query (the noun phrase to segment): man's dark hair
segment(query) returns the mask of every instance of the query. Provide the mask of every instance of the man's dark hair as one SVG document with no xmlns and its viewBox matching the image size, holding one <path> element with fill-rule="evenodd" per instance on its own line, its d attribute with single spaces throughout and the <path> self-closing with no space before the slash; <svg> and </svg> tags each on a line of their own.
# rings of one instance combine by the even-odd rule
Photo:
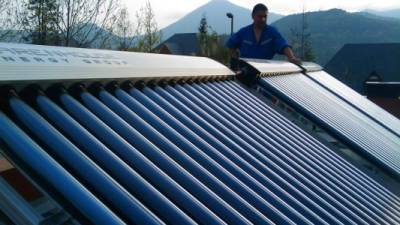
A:
<svg viewBox="0 0 400 225">
<path fill-rule="evenodd" d="M 252 12 L 252 16 L 253 16 L 257 13 L 255 12 L 262 11 L 268 11 L 268 9 L 264 4 L 260 3 L 258 4 L 256 4 L 253 8 Z"/>
</svg>

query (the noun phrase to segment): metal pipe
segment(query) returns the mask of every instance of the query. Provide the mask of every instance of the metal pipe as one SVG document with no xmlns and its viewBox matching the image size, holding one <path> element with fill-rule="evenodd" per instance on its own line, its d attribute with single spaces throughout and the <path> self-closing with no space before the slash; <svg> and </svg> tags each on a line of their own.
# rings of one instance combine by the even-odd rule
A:
<svg viewBox="0 0 400 225">
<path fill-rule="evenodd" d="M 233 33 L 234 21 L 234 15 L 232 13 L 228 12 L 227 14 L 226 12 L 226 15 L 229 19 L 230 17 L 231 23 L 231 30 L 230 34 L 232 37 Z"/>
</svg>

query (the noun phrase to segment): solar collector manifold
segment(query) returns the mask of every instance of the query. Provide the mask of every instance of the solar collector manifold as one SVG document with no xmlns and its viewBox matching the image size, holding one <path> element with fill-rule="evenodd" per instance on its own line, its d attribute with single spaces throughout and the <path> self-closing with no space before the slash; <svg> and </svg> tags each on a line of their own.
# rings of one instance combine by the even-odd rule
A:
<svg viewBox="0 0 400 225">
<path fill-rule="evenodd" d="M 68 201 L 74 211 L 79 212 L 93 224 L 295 224 L 400 224 L 400 198 L 384 186 L 378 183 L 327 146 L 292 122 L 273 107 L 254 94 L 256 85 L 246 86 L 234 79 L 232 71 L 213 61 L 203 58 L 121 53 L 111 52 L 112 57 L 127 62 L 122 65 L 84 65 L 79 58 L 71 58 L 71 65 L 51 65 L 51 71 L 60 70 L 55 80 L 47 70 L 40 76 L 34 68 L 31 73 L 39 80 L 35 82 L 27 81 L 21 85 L 11 85 L 19 91 L 1 101 L 9 106 L 0 117 L 0 138 L 42 177 L 47 183 L 36 183 L 57 188 L 60 201 Z M 300 73 L 301 69 L 289 63 L 256 61 L 249 64 L 271 70 L 262 74 L 274 76 Z M 17 65 L 7 65 L 3 68 L 17 72 L 21 70 Z M 61 186 L 63 179 L 71 186 L 71 191 Z M 76 71 L 81 77 L 71 76 L 70 71 Z M 96 217 L 95 212 L 103 212 L 102 217 Z M 20 143 L 27 143 L 26 147 L 19 149 Z M 40 171 L 51 168 L 55 171 Z M 33 152 L 31 160 L 28 150 Z M 89 199 L 83 203 L 79 199 Z M 25 87 L 33 83 L 39 84 Z"/>
<path fill-rule="evenodd" d="M 115 84 L 110 86 L 114 88 L 108 88 L 108 90 L 113 90 L 112 93 L 120 93 L 115 95 L 122 100 L 125 96 L 125 102 L 128 99 L 137 99 L 136 102 L 137 105 L 130 105 L 123 101 L 120 103 L 124 102 L 131 110 L 137 111 L 141 108 L 142 112 L 138 115 L 146 121 L 148 121 L 153 116 L 147 117 L 144 113 L 149 113 L 149 111 L 158 111 L 154 109 L 154 105 L 146 105 L 143 97 L 148 95 L 150 99 L 151 98 L 156 99 L 155 97 L 161 98 L 161 95 L 156 94 L 156 92 L 165 95 L 164 89 L 179 98 L 182 103 L 186 104 L 180 106 L 184 107 L 186 105 L 201 114 L 200 108 L 195 106 L 193 103 L 185 102 L 183 96 L 185 95 L 194 102 L 205 109 L 208 109 L 209 114 L 212 108 L 212 113 L 216 119 L 220 119 L 223 124 L 228 125 L 231 123 L 241 126 L 235 122 L 239 118 L 235 115 L 243 116 L 241 117 L 246 118 L 246 116 L 241 114 L 249 110 L 251 108 L 246 106 L 248 104 L 243 104 L 247 94 L 247 102 L 256 100 L 250 98 L 250 93 L 246 94 L 246 90 L 242 88 L 236 83 L 233 81 L 222 81 L 218 82 L 205 82 L 187 84 L 183 84 L 183 86 L 176 84 L 173 86 L 168 86 L 160 87 L 162 86 L 153 85 L 152 87 L 155 91 L 146 86 L 140 89 L 133 87 L 134 86 L 125 85 L 125 89 L 129 88 L 128 92 L 131 94 L 132 98 L 128 96 L 126 92 L 120 89 L 116 89 Z M 110 141 L 105 141 L 111 139 L 109 134 L 102 135 L 102 137 L 98 134 L 105 128 L 100 126 L 96 128 L 91 125 L 95 121 L 97 120 L 97 123 L 102 122 L 92 114 L 91 114 L 89 110 L 79 102 L 64 91 L 58 87 L 53 88 L 46 92 L 53 100 L 59 104 L 84 126 L 94 133 L 103 142 L 110 143 Z M 350 215 L 345 211 L 343 211 L 344 207 L 337 204 L 333 204 L 334 208 L 332 208 L 332 202 L 327 204 L 326 200 L 318 200 L 318 199 L 312 190 L 318 190 L 311 187 L 306 188 L 298 185 L 297 186 L 295 182 L 291 184 L 286 184 L 280 179 L 279 186 L 289 190 L 302 190 L 300 191 L 308 197 L 301 195 L 293 195 L 297 199 L 301 198 L 308 199 L 313 202 L 319 202 L 319 206 L 317 209 L 318 215 L 319 216 L 315 218 L 322 218 L 322 221 L 332 221 L 339 225 L 340 221 L 346 221 L 348 222 L 353 220 L 358 217 L 347 217 Z M 57 111 L 62 109 L 56 110 L 58 106 L 57 106 L 44 96 L 43 93 L 38 92 L 34 95 L 29 96 L 35 96 L 34 98 L 38 107 L 35 107 L 50 120 L 54 124 L 61 127 L 66 126 L 65 128 L 59 128 L 64 134 L 68 134 L 67 129 L 68 126 L 64 117 L 68 117 L 66 115 L 62 116 L 61 115 L 65 114 Z M 259 111 L 259 107 L 266 108 L 267 106 L 258 105 L 258 107 L 252 109 L 252 113 L 256 113 L 257 116 L 252 119 L 248 118 L 248 122 L 254 121 L 255 123 L 247 124 L 250 126 L 258 127 L 258 130 L 262 128 L 261 124 L 266 125 L 266 120 L 262 120 L 261 114 L 264 114 L 263 111 Z M 82 89 L 82 85 L 77 85 L 73 88 L 71 88 L 71 93 L 81 101 L 81 96 L 85 96 L 93 101 L 98 102 L 98 106 L 101 106 L 100 101 L 87 92 L 85 92 L 85 89 Z M 99 90 L 104 91 L 104 95 L 111 99 L 116 97 L 112 97 L 109 92 L 101 88 L 97 85 L 93 85 L 98 87 L 96 88 L 92 88 L 92 92 L 95 93 Z M 220 135 L 225 138 L 217 139 L 228 143 L 228 138 L 224 137 L 225 135 L 229 135 L 228 129 L 222 129 Z M 267 173 L 268 177 L 272 176 L 274 180 L 279 181 L 279 177 L 285 176 L 282 171 L 275 175 L 271 174 L 271 172 Z M 81 133 L 73 134 L 66 136 L 72 140 L 76 139 L 77 142 L 79 142 L 78 138 L 85 136 Z M 201 124 L 205 124 L 204 128 L 211 130 L 213 126 L 207 122 L 199 123 L 198 121 L 192 120 L 191 123 L 198 123 L 198 127 Z M 210 122 L 212 117 L 208 116 L 203 112 L 202 118 Z M 283 196 L 283 198 L 287 203 L 291 199 L 284 196 L 285 192 L 281 192 L 280 196 Z M 264 166 L 267 165 L 272 165 L 276 164 L 272 161 L 266 162 L 260 164 Z M 176 120 L 175 123 L 170 123 L 173 121 L 173 117 L 169 119 L 169 124 L 174 124 L 174 130 L 178 124 Z M 176 100 L 172 101 L 171 95 L 164 100 L 164 102 L 168 101 L 177 103 Z M 165 103 L 162 109 L 168 109 L 172 112 L 170 108 L 177 106 L 170 104 L 170 107 L 166 107 Z M 269 128 L 269 130 L 279 130 L 280 125 L 274 124 L 275 128 Z M 241 108 L 242 113 L 231 111 L 237 107 Z M 233 171 L 235 165 L 236 167 L 238 161 L 236 160 L 234 165 L 228 168 Z M 330 215 L 338 215 L 337 221 L 333 220 Z M 256 142 L 251 141 L 251 139 L 246 138 L 244 139 L 249 140 L 252 145 L 257 145 Z M 307 204 L 303 206 L 305 210 L 306 209 L 314 204 Z M 278 194 L 279 189 L 271 189 L 274 193 Z M 122 145 L 119 145 L 119 147 L 128 145 L 122 140 Z M 257 182 L 259 182 L 266 179 L 260 179 L 260 176 L 257 177 Z M 263 136 L 257 137 L 251 134 L 247 134 L 257 139 Z M 234 130 L 237 129 L 231 125 L 227 126 Z M 261 170 L 262 166 L 257 169 L 261 171 L 265 171 L 265 168 Z M 307 145 L 315 145 L 314 141 L 313 141 Z M 82 142 L 76 146 L 82 147 L 80 146 L 84 144 L 84 142 Z M 395 214 L 396 210 L 388 208 L 390 210 Z M 223 118 L 218 115 L 225 115 L 225 121 Z M 285 123 L 284 119 L 282 117 L 280 122 Z M 238 132 L 238 133 L 243 139 L 242 132 Z M 286 138 L 280 134 L 276 134 L 282 138 Z M 222 163 L 225 168 L 229 164 Z M 293 185 L 291 189 L 287 189 L 289 185 Z M 190 113 L 190 111 L 186 110 L 181 112 Z M 288 143 L 297 142 L 301 142 L 292 140 Z M 215 124 L 213 125 L 219 124 L 215 121 L 211 123 Z M 240 139 L 234 138 L 232 140 L 238 141 Z M 231 120 L 230 117 L 235 117 L 235 120 Z M 196 143 L 195 142 L 196 138 L 193 138 L 192 142 Z M 189 95 L 188 89 L 193 94 Z M 194 94 L 197 98 L 190 97 Z M 226 99 L 232 99 L 228 103 Z M 254 151 L 260 151 L 257 147 Z M 273 157 L 271 158 L 276 160 L 279 158 Z M 166 127 L 159 127 L 159 129 L 163 129 Z M 286 129 L 280 128 L 282 132 Z M 192 217 L 194 216 L 189 213 L 187 214 Z M 140 107 L 139 107 L 138 103 L 139 104 L 144 104 Z M 225 108 L 225 106 L 232 105 L 228 107 L 230 108 Z M 225 114 L 225 111 L 232 115 Z M 201 151 L 205 151 L 208 149 L 205 148 Z M 356 221 L 363 221 L 360 218 Z M 142 133 L 142 128 L 138 130 Z M 215 145 L 215 141 L 211 143 L 213 143 L 213 147 Z M 276 166 L 274 170 L 280 168 Z M 158 99 L 157 102 L 163 102 Z M 209 104 L 207 106 L 203 104 L 205 103 Z M 191 118 L 197 118 L 192 115 Z M 237 143 L 246 143 L 240 141 Z M 57 92 L 53 91 L 58 88 Z M 303 158 L 300 154 L 298 157 Z M 271 219 L 273 219 L 272 215 L 270 214 Z M 228 122 L 227 118 L 232 122 Z M 260 159 L 268 159 L 263 157 Z M 314 161 L 319 165 L 318 161 Z M 238 173 L 234 173 L 236 177 Z M 239 175 L 238 178 L 243 179 Z M 270 136 L 274 135 L 271 132 Z M 306 144 L 302 143 L 303 147 Z M 238 147 L 243 148 L 243 145 Z M 220 163 L 221 163 L 223 158 L 221 158 Z M 158 213 L 156 211 L 152 210 L 153 212 Z M 398 216 L 393 217 L 398 219 Z M 203 102 L 205 102 L 201 104 L 200 100 Z M 145 109 L 149 107 L 148 111 Z M 144 159 L 142 157 L 139 161 Z M 297 177 L 299 180 L 299 176 L 294 176 Z M 151 107 L 154 110 L 150 110 Z M 217 133 L 215 130 L 213 133 Z M 76 135 L 74 139 L 73 135 Z M 202 137 L 196 137 L 200 139 Z M 220 145 L 224 145 L 222 142 Z M 348 207 L 351 205 L 345 205 Z M 289 216 L 291 214 L 285 214 Z M 160 218 L 164 218 L 161 215 Z M 94 110 L 93 106 L 91 109 Z M 363 196 L 368 198 L 368 196 Z M 328 197 L 328 202 L 330 201 Z M 307 214 L 302 214 L 305 216 Z M 354 218 L 350 220 L 349 218 Z M 137 97 L 141 96 L 142 98 Z M 99 127 L 102 127 L 100 130 Z M 150 176 L 145 177 L 149 178 Z M 298 221 L 305 222 L 300 220 Z M 102 106 L 103 108 L 106 106 Z M 224 109 L 223 111 L 220 109 Z M 170 139 L 173 137 L 169 137 Z M 295 189 L 293 187 L 297 187 Z M 286 194 L 290 195 L 289 193 Z"/>
</svg>

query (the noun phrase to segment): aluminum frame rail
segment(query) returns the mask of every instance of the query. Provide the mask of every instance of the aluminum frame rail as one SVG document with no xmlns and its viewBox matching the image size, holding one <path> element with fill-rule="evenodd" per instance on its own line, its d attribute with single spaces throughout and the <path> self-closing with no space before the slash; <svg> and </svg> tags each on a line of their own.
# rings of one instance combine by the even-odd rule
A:
<svg viewBox="0 0 400 225">
<path fill-rule="evenodd" d="M 369 100 L 339 81 L 335 78 L 327 73 L 323 71 L 316 72 L 310 71 L 305 74 L 319 84 L 329 90 L 348 103 L 384 127 L 392 132 L 400 138 L 400 120 L 371 101 Z"/>
<path fill-rule="evenodd" d="M 329 131 L 334 136 L 348 144 L 357 151 L 382 167 L 395 176 L 400 177 L 400 138 L 343 100 L 302 74 L 297 74 L 288 76 L 280 76 L 264 78 L 260 80 L 260 85 L 272 92 L 276 94 L 298 110 L 306 114 L 311 119 Z"/>
<path fill-rule="evenodd" d="M 0 176 L 0 210 L 6 213 L 10 217 L 12 221 L 18 221 L 15 223 L 19 224 L 34 225 L 39 225 L 43 218 L 37 214 L 34 210 L 14 189 Z"/>
</svg>

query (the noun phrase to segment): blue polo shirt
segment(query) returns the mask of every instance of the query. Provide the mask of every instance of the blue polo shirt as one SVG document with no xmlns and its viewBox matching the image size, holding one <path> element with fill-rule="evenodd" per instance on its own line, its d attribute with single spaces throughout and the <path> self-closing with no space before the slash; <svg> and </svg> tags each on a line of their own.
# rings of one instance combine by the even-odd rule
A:
<svg viewBox="0 0 400 225">
<path fill-rule="evenodd" d="M 230 37 L 226 44 L 226 47 L 231 48 L 235 48 L 239 49 L 240 53 L 240 57 L 245 58 L 270 59 L 272 59 L 276 53 L 283 54 L 283 49 L 289 46 L 287 42 L 278 31 L 275 27 L 269 25 L 265 26 L 261 34 L 261 37 L 259 42 L 256 41 L 256 39 L 253 28 L 253 24 L 252 24 L 241 29 Z"/>
</svg>

